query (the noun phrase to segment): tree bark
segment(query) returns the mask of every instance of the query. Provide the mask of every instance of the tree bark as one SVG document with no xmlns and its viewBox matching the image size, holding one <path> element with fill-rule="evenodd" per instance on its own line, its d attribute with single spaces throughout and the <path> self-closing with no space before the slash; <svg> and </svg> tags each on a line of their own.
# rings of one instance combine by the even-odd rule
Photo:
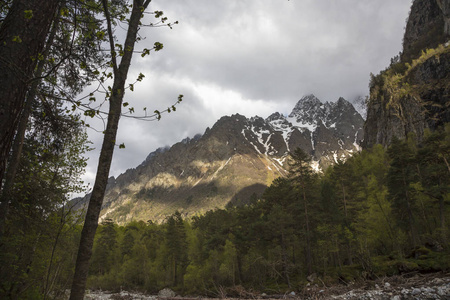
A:
<svg viewBox="0 0 450 300">
<path fill-rule="evenodd" d="M 19 164 L 23 146 L 26 129 L 27 129 L 28 121 L 37 92 L 38 85 L 40 81 L 35 79 L 30 86 L 29 92 L 26 96 L 26 100 L 20 115 L 18 126 L 12 146 L 11 155 L 8 166 L 4 175 L 4 183 L 0 195 L 0 240 L 3 234 L 5 222 L 8 214 L 11 189 L 14 183 L 14 180 Z M 53 24 L 52 29 L 47 40 L 42 60 L 40 60 L 34 73 L 34 77 L 41 77 L 48 57 L 48 52 L 54 40 L 58 26 L 60 18 L 56 17 L 55 21 Z"/>
<path fill-rule="evenodd" d="M 306 196 L 304 183 L 302 183 L 303 193 L 302 193 L 304 205 L 305 218 L 306 232 L 306 262 L 308 275 L 310 275 L 313 273 L 312 268 L 312 264 L 311 243 L 311 237 L 309 219 L 307 198 Z"/>
<path fill-rule="evenodd" d="M 288 262 L 286 245 L 285 236 L 284 238 L 284 233 L 282 230 L 281 235 L 281 241 L 282 251 L 283 269 L 283 273 L 285 277 L 286 282 L 289 288 L 291 288 L 290 275 L 289 277 Z"/>
<path fill-rule="evenodd" d="M 413 248 L 416 248 L 417 244 L 417 237 L 415 228 L 414 223 L 414 218 L 412 210 L 410 198 L 408 190 L 408 186 L 406 178 L 405 170 L 403 168 L 402 171 L 402 179 L 403 187 L 405 191 L 405 200 L 407 205 L 408 223 L 412 240 L 413 244 Z"/>
<path fill-rule="evenodd" d="M 13 139 L 18 126 L 19 118 L 24 105 L 26 92 L 31 81 L 36 64 L 38 55 L 42 52 L 46 38 L 53 20 L 58 5 L 61 0 L 15 0 L 0 28 L 0 136 L 0 183 L 2 183 L 8 157 Z"/>
<path fill-rule="evenodd" d="M 124 94 L 125 84 L 130 65 L 139 26 L 141 15 L 151 0 L 134 0 L 125 43 L 123 48 L 125 52 L 121 60 L 119 67 L 114 66 L 114 80 L 110 102 L 109 114 L 100 156 L 95 182 L 87 211 L 84 225 L 82 230 L 80 243 L 77 258 L 74 277 L 71 290 L 70 300 L 83 300 L 89 267 L 89 261 L 91 257 L 95 233 L 98 226 L 98 220 L 104 196 L 114 149 Z M 105 14 L 109 20 L 106 2 L 107 1 L 103 0 L 105 10 Z M 108 21 L 108 28 L 112 24 Z"/>
</svg>

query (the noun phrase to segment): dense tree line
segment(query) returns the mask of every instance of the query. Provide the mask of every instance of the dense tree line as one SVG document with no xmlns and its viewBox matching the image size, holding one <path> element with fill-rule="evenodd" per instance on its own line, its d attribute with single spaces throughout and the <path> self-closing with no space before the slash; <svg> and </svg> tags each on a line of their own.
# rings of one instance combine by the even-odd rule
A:
<svg viewBox="0 0 450 300">
<path fill-rule="evenodd" d="M 134 221 L 125 226 L 114 225 L 109 219 L 104 221 L 96 238 L 89 280 L 90 288 L 142 290 L 153 293 L 165 287 L 171 287 L 182 294 L 241 295 L 246 290 L 274 293 L 303 288 L 310 279 L 320 284 L 346 283 L 356 280 L 413 271 L 436 271 L 449 268 L 449 192 L 450 126 L 432 133 L 428 132 L 422 144 L 418 147 L 411 136 L 409 140 L 395 140 L 388 149 L 378 146 L 358 153 L 346 161 L 338 163 L 320 175 L 311 170 L 308 157 L 300 148 L 290 155 L 290 176 L 276 179 L 261 197 L 255 197 L 245 206 L 214 210 L 190 220 L 183 220 L 180 213 L 175 213 L 160 225 L 150 222 Z"/>
</svg>

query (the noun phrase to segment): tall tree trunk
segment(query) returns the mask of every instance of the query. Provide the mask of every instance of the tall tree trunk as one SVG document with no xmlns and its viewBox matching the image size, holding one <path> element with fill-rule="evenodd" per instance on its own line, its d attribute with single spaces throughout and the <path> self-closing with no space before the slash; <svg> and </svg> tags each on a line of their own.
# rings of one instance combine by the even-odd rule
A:
<svg viewBox="0 0 450 300">
<path fill-rule="evenodd" d="M 303 193 L 302 193 L 304 205 L 305 220 L 306 230 L 306 262 L 308 275 L 312 274 L 313 273 L 312 268 L 312 263 L 311 242 L 311 236 L 309 220 L 308 207 L 307 199 L 305 191 L 305 186 L 303 182 L 302 185 Z"/>
<path fill-rule="evenodd" d="M 242 254 L 238 253 L 237 258 L 237 263 L 238 277 L 238 281 L 240 285 L 242 282 L 243 275 L 242 268 L 242 260 L 241 255 Z"/>
<path fill-rule="evenodd" d="M 417 244 L 417 236 L 414 223 L 414 218 L 412 209 L 411 204 L 410 196 L 408 190 L 408 186 L 406 178 L 405 170 L 403 168 L 402 171 L 402 179 L 403 187 L 405 191 L 405 200 L 407 205 L 408 223 L 411 236 L 413 245 L 413 248 L 416 248 Z"/>
<path fill-rule="evenodd" d="M 77 258 L 74 277 L 71 290 L 70 300 L 83 300 L 89 267 L 89 263 L 92 253 L 92 249 L 95 233 L 98 226 L 98 220 L 104 196 L 108 178 L 115 144 L 118 126 L 124 94 L 126 80 L 131 61 L 140 21 L 141 15 L 151 1 L 152 0 L 134 0 L 125 43 L 123 48 L 125 51 L 118 68 L 114 63 L 114 80 L 110 102 L 108 119 L 98 165 L 95 183 L 93 189 L 86 214 L 84 226 L 82 230 L 80 243 Z M 103 0 L 105 12 L 108 22 L 108 28 L 110 43 L 114 43 L 112 39 L 111 26 L 106 0 Z"/>
<path fill-rule="evenodd" d="M 341 180 L 341 184 L 343 195 L 343 197 L 344 211 L 346 223 L 348 220 L 347 205 L 346 194 L 345 187 L 342 181 Z"/>
<path fill-rule="evenodd" d="M 444 196 L 442 195 L 440 195 L 439 200 L 439 215 L 441 230 L 441 239 L 444 244 L 447 244 L 447 229 L 445 217 L 445 209 Z"/>
<path fill-rule="evenodd" d="M 26 96 L 26 100 L 21 114 L 16 135 L 13 143 L 11 156 L 4 178 L 4 184 L 0 193 L 0 240 L 3 234 L 5 222 L 8 214 L 11 189 L 14 183 L 14 180 L 19 164 L 23 146 L 25 134 L 27 128 L 29 116 L 30 115 L 37 91 L 37 88 L 40 82 L 39 80 L 34 80 L 31 85 L 29 92 Z M 54 40 L 59 23 L 60 18 L 57 16 L 53 24 L 52 29 L 47 40 L 44 51 L 43 59 L 40 59 L 33 77 L 41 77 L 48 57 L 48 52 Z"/>
<path fill-rule="evenodd" d="M 283 271 L 285 278 L 287 284 L 290 289 L 291 287 L 290 278 L 289 274 L 288 265 L 287 251 L 286 247 L 286 243 L 284 233 L 282 230 L 281 235 L 281 239 L 282 253 L 283 267 Z"/>
<path fill-rule="evenodd" d="M 346 192 L 344 184 L 342 180 L 341 179 L 341 184 L 343 195 L 344 214 L 345 218 L 345 226 L 349 228 L 349 226 L 350 222 L 348 217 L 347 202 Z M 354 264 L 352 258 L 353 256 L 351 248 L 351 244 L 349 240 L 347 242 L 347 253 L 349 264 L 350 265 Z"/>
<path fill-rule="evenodd" d="M 173 286 L 175 286 L 176 287 L 178 283 L 177 280 L 177 261 L 178 260 L 174 259 L 173 264 Z"/>
<path fill-rule="evenodd" d="M 380 200 L 377 194 L 375 194 L 375 199 L 377 203 L 379 208 L 382 213 L 387 225 L 388 225 L 388 234 L 391 240 L 392 245 L 392 249 L 396 248 L 395 247 L 396 242 L 394 238 L 394 231 L 391 224 L 390 220 L 387 215 L 383 208 Z M 367 197 L 366 198 L 367 200 Z"/>
<path fill-rule="evenodd" d="M 59 239 L 63 231 L 64 225 L 65 225 L 67 221 L 66 217 L 68 216 L 68 213 L 65 213 L 65 206 L 63 205 L 61 209 L 61 214 L 60 221 L 53 244 L 50 258 L 49 263 L 47 269 L 47 273 L 43 291 L 44 300 L 48 299 L 49 294 L 54 282 L 56 279 L 58 271 L 59 265 L 58 267 L 51 282 L 50 281 L 51 272 L 54 261 L 55 254 L 59 241 Z M 70 210 L 69 208 L 69 214 L 70 212 L 71 208 Z"/>
<path fill-rule="evenodd" d="M 0 185 L 3 181 L 3 177 L 5 172 L 7 159 L 25 101 L 25 95 L 32 78 L 34 70 L 36 66 L 38 54 L 42 52 L 46 38 L 53 20 L 58 5 L 61 0 L 15 0 L 0 28 L 0 119 Z"/>
</svg>

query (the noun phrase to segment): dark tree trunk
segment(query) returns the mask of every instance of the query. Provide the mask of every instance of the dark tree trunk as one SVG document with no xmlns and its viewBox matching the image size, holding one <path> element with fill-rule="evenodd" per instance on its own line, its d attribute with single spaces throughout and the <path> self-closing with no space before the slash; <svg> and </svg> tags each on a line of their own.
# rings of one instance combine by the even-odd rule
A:
<svg viewBox="0 0 450 300">
<path fill-rule="evenodd" d="M 109 114 L 97 170 L 96 178 L 86 215 L 85 222 L 82 230 L 74 277 L 71 290 L 70 300 L 83 300 L 89 268 L 89 261 L 91 257 L 95 233 L 98 226 L 98 220 L 104 196 L 115 144 L 118 126 L 124 94 L 125 84 L 130 65 L 139 26 L 140 20 L 143 10 L 147 7 L 151 0 L 134 0 L 125 43 L 123 49 L 126 49 L 119 66 L 114 65 L 114 80 L 110 102 Z M 107 6 L 104 0 L 105 14 L 108 20 L 110 15 L 107 10 Z M 108 27 L 110 33 L 111 25 L 109 22 Z"/>
<path fill-rule="evenodd" d="M 24 105 L 26 92 L 32 78 L 34 70 L 36 66 L 38 54 L 42 52 L 46 38 L 53 20 L 58 5 L 61 0 L 15 0 L 0 28 L 0 136 L 0 183 L 2 183 L 4 174 L 6 167 L 6 163 L 14 136 L 18 125 L 20 115 Z"/>
<path fill-rule="evenodd" d="M 410 195 L 408 189 L 408 185 L 405 172 L 406 172 L 405 169 L 402 169 L 402 174 L 403 186 L 405 193 L 405 201 L 407 206 L 408 222 L 411 237 L 413 245 L 413 248 L 416 248 L 418 243 L 417 232 L 416 234 L 415 224 L 410 197 Z"/>
<path fill-rule="evenodd" d="M 441 230 L 441 238 L 443 243 L 446 244 L 447 242 L 447 229 L 445 217 L 445 209 L 444 196 L 442 195 L 440 195 L 439 200 L 439 215 Z"/>
<path fill-rule="evenodd" d="M 286 282 L 289 288 L 291 288 L 290 278 L 289 274 L 288 265 L 287 251 L 286 247 L 286 243 L 284 235 L 284 232 L 282 232 L 281 235 L 282 257 L 283 263 L 283 273 L 285 277 Z"/>
<path fill-rule="evenodd" d="M 11 189 L 14 183 L 14 180 L 19 164 L 29 117 L 32 109 L 32 104 L 34 103 L 37 92 L 38 84 L 41 82 L 35 79 L 30 86 L 30 90 L 26 96 L 26 100 L 23 106 L 22 112 L 20 116 L 17 130 L 12 147 L 8 167 L 4 176 L 4 183 L 0 195 L 0 239 L 4 232 L 4 226 L 8 214 Z M 59 22 L 59 18 L 56 18 L 46 44 L 44 51 L 43 59 L 39 61 L 35 73 L 35 77 L 41 77 L 42 75 L 45 64 L 48 57 L 48 52 L 53 42 Z"/>
<path fill-rule="evenodd" d="M 306 193 L 306 188 L 304 180 L 302 179 L 301 185 L 302 189 L 302 195 L 304 207 L 305 220 L 306 234 L 306 254 L 305 252 L 306 263 L 308 275 L 309 275 L 313 273 L 312 268 L 312 263 L 311 242 L 311 234 L 309 220 L 308 207 L 308 203 Z"/>
</svg>

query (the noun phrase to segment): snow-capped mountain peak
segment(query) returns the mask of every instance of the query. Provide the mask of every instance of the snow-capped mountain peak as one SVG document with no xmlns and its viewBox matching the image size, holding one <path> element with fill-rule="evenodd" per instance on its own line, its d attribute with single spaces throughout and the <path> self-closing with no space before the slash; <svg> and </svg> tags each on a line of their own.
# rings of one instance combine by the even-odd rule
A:
<svg viewBox="0 0 450 300">
<path fill-rule="evenodd" d="M 124 222 L 131 218 L 146 220 L 162 220 L 167 215 L 178 209 L 186 216 L 191 216 L 203 211 L 248 199 L 254 193 L 261 194 L 271 181 L 280 176 L 286 176 L 288 167 L 286 162 L 289 153 L 300 147 L 313 158 L 312 166 L 319 171 L 340 160 L 344 160 L 359 148 L 358 143 L 363 133 L 363 119 L 345 99 L 339 99 L 336 103 L 322 102 L 313 95 L 308 95 L 298 101 L 290 115 L 286 116 L 277 112 L 264 119 L 257 116 L 250 118 L 237 114 L 220 118 L 211 128 L 207 128 L 204 134 L 185 139 L 169 147 L 161 148 L 150 154 L 144 162 L 136 168 L 131 169 L 112 180 L 107 189 L 101 218 L 111 218 L 118 222 Z M 87 204 L 88 196 L 82 201 Z"/>
<path fill-rule="evenodd" d="M 350 102 L 341 97 L 335 102 L 322 102 L 315 96 L 311 94 L 301 98 L 296 104 L 291 113 L 286 117 L 279 113 L 275 113 L 269 116 L 266 120 L 274 131 L 278 132 L 282 136 L 288 151 L 292 150 L 299 146 L 307 150 L 308 148 L 314 159 L 320 160 L 324 161 L 324 156 L 330 158 L 330 162 L 345 158 L 346 154 L 355 151 L 359 149 L 359 143 L 362 139 L 363 127 L 364 120 L 362 118 Z M 299 141 L 301 135 L 302 142 Z M 341 152 L 338 156 L 337 152 Z"/>
</svg>

